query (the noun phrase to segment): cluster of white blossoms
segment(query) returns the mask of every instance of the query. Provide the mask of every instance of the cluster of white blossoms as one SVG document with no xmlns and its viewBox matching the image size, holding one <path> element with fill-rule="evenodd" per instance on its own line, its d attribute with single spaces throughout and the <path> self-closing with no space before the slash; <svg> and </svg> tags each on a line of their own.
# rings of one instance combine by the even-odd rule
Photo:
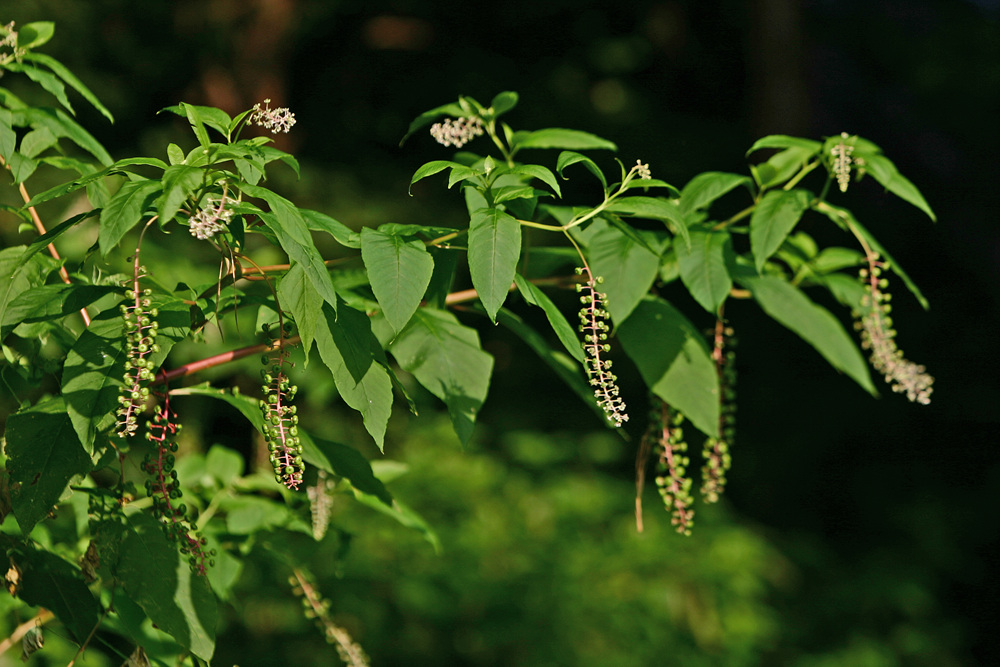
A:
<svg viewBox="0 0 1000 667">
<path fill-rule="evenodd" d="M 641 160 L 637 160 L 636 166 L 632 168 L 636 173 L 637 177 L 642 180 L 651 180 L 651 172 L 648 164 L 643 164 Z"/>
<path fill-rule="evenodd" d="M 232 219 L 233 211 L 228 205 L 233 201 L 224 196 L 219 199 L 210 198 L 206 200 L 206 205 L 189 219 L 189 228 L 191 235 L 201 240 L 208 240 L 220 232 L 226 231 L 228 223 Z"/>
<path fill-rule="evenodd" d="M 833 172 L 837 179 L 838 185 L 841 192 L 846 192 L 850 183 L 850 176 L 853 165 L 859 176 L 864 171 L 865 161 L 861 158 L 852 157 L 854 146 L 850 142 L 854 139 L 846 132 L 842 132 L 840 141 L 830 149 L 834 159 L 832 167 Z"/>
<path fill-rule="evenodd" d="M 250 122 L 265 128 L 273 133 L 287 133 L 297 120 L 288 108 L 281 107 L 273 109 L 269 108 L 270 98 L 266 98 L 263 103 L 265 108 L 262 108 L 260 103 L 254 105 L 250 118 Z"/>
<path fill-rule="evenodd" d="M 460 148 L 474 138 L 483 134 L 482 120 L 478 117 L 447 119 L 442 123 L 435 123 L 430 130 L 432 137 L 439 143 L 445 146 L 453 146 Z"/>
<path fill-rule="evenodd" d="M 15 61 L 21 62 L 25 49 L 18 48 L 18 34 L 15 30 L 15 23 L 14 21 L 0 27 L 0 35 L 4 35 L 0 41 L 0 49 L 7 48 L 11 49 Z"/>
</svg>

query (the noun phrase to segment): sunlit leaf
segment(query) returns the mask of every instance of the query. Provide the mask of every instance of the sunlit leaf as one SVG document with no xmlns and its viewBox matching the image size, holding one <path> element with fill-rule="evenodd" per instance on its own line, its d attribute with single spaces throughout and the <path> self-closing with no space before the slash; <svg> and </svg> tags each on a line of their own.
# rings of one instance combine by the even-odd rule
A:
<svg viewBox="0 0 1000 667">
<path fill-rule="evenodd" d="M 496 313 L 503 304 L 512 285 L 516 266 L 520 256 L 521 244 L 521 233 L 520 224 L 510 215 L 498 209 L 486 208 L 474 212 L 470 221 L 468 259 L 472 281 L 490 318 L 495 320 Z"/>
</svg>

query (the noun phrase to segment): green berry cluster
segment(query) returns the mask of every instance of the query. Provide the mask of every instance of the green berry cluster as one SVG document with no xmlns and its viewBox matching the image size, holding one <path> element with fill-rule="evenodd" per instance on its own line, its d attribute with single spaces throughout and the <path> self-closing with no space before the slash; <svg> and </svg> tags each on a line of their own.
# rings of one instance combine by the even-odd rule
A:
<svg viewBox="0 0 1000 667">
<path fill-rule="evenodd" d="M 657 399 L 651 413 L 650 426 L 644 437 L 653 443 L 657 457 L 657 472 L 655 481 L 665 507 L 671 514 L 671 522 L 679 533 L 690 536 L 693 523 L 694 511 L 692 507 L 693 501 L 691 492 L 692 482 L 687 473 L 690 458 L 686 456 L 687 446 L 681 425 L 684 419 L 683 415 Z"/>
<path fill-rule="evenodd" d="M 724 490 L 726 483 L 726 475 L 731 466 L 731 457 L 730 450 L 735 438 L 736 386 L 735 352 L 736 340 L 733 336 L 733 329 L 724 325 L 723 320 L 719 319 L 715 329 L 712 355 L 719 381 L 720 399 L 719 438 L 707 438 L 704 444 L 702 455 L 703 460 L 701 492 L 706 502 L 717 502 Z"/>
<path fill-rule="evenodd" d="M 934 378 L 927 373 L 925 367 L 905 359 L 902 350 L 898 349 L 895 340 L 896 333 L 891 316 L 891 294 L 887 292 L 888 282 L 882 272 L 889 266 L 876 253 L 868 252 L 868 267 L 860 269 L 859 276 L 865 288 L 860 307 L 855 312 L 855 328 L 860 331 L 863 348 L 870 351 L 870 361 L 875 370 L 882 374 L 895 392 L 904 393 L 911 402 L 929 405 Z"/>
<path fill-rule="evenodd" d="M 154 377 L 154 365 L 149 356 L 160 349 L 156 341 L 158 330 L 157 316 L 159 311 L 151 306 L 151 290 L 145 289 L 139 290 L 139 272 L 143 270 L 140 266 L 137 271 L 137 278 L 123 285 L 130 288 L 124 293 L 127 301 L 119 306 L 124 322 L 127 347 L 123 385 L 118 400 L 120 405 L 117 411 L 116 433 L 121 438 L 126 438 L 135 434 L 138 426 L 138 414 L 143 411 L 149 392 L 147 385 Z"/>
<path fill-rule="evenodd" d="M 155 447 L 144 459 L 141 467 L 150 477 L 145 484 L 146 491 L 153 502 L 153 513 L 160 521 L 168 538 L 178 544 L 179 551 L 187 557 L 192 571 L 200 575 L 206 575 L 206 566 L 214 565 L 215 550 L 205 550 L 207 540 L 195 531 L 187 515 L 187 506 L 180 501 L 183 495 L 179 485 L 175 465 L 175 455 L 178 449 L 175 439 L 182 426 L 175 422 L 176 414 L 169 408 L 169 395 L 163 406 L 157 406 L 152 420 L 147 423 L 146 439 Z"/>
<path fill-rule="evenodd" d="M 302 483 L 304 466 L 301 443 L 298 433 L 296 407 L 290 403 L 297 392 L 297 387 L 291 384 L 283 369 L 288 353 L 282 341 L 291 331 L 291 324 L 286 322 L 279 326 L 276 334 L 268 324 L 263 325 L 264 333 L 271 338 L 272 352 L 262 356 L 261 362 L 266 366 L 261 372 L 264 397 L 259 403 L 264 419 L 263 433 L 269 449 L 269 457 L 277 481 L 291 490 L 297 490 Z"/>
<path fill-rule="evenodd" d="M 578 274 L 587 276 L 586 282 L 577 286 L 577 291 L 581 293 L 579 317 L 580 321 L 579 330 L 583 336 L 582 345 L 586 355 L 586 370 L 590 384 L 593 388 L 598 405 L 602 408 L 608 420 L 618 427 L 628 420 L 625 403 L 619 395 L 619 389 L 616 383 L 618 377 L 611 372 L 612 360 L 605 358 L 611 349 L 608 339 L 609 326 L 606 321 L 609 315 L 606 309 L 607 297 L 596 289 L 603 279 L 593 277 L 588 267 L 576 269 Z"/>
</svg>

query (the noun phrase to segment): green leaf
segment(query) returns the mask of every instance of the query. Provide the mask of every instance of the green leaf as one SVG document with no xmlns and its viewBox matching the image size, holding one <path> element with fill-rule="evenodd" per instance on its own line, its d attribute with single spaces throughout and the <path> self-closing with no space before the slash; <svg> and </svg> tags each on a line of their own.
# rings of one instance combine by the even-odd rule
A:
<svg viewBox="0 0 1000 667">
<path fill-rule="evenodd" d="M 202 168 L 185 164 L 171 165 L 165 170 L 162 179 L 162 193 L 156 202 L 158 216 L 160 226 L 165 225 L 173 219 L 184 202 L 191 197 L 201 185 L 205 174 Z"/>
<path fill-rule="evenodd" d="M 624 350 L 637 366 L 646 384 L 653 393 L 685 415 L 696 427 L 710 437 L 719 437 L 720 398 L 717 372 L 704 338 L 683 314 L 666 301 L 656 297 L 646 297 L 617 332 Z"/>
<path fill-rule="evenodd" d="M 100 314 L 80 336 L 67 354 L 62 376 L 62 392 L 67 404 L 66 408 L 80 441 L 88 452 L 92 452 L 97 434 L 109 430 L 116 422 L 115 412 L 119 404 L 118 400 L 127 353 L 122 319 L 116 308 Z M 153 306 L 160 310 L 157 319 L 159 325 L 157 341 L 161 351 L 148 357 L 155 365 L 163 361 L 174 343 L 186 337 L 190 329 L 190 309 L 183 301 L 156 295 L 153 299 Z"/>
<path fill-rule="evenodd" d="M 467 444 L 472 434 L 477 415 L 487 395 L 494 359 L 481 349 L 479 338 L 475 330 L 460 324 L 452 313 L 421 307 L 413 317 L 406 329 L 397 336 L 390 349 L 400 366 L 415 377 L 427 390 L 445 402 L 456 433 L 463 445 Z"/>
<path fill-rule="evenodd" d="M 785 239 L 798 222 L 802 215 L 806 211 L 813 196 L 811 192 L 800 189 L 787 190 L 775 190 L 767 193 L 754 209 L 750 222 L 750 242 L 757 270 L 760 271 L 769 257 L 780 248 Z"/>
<path fill-rule="evenodd" d="M 50 552 L 36 550 L 28 546 L 19 546 L 11 554 L 11 562 L 19 568 L 21 583 L 16 595 L 30 606 L 50 609 L 69 631 L 78 643 L 83 643 L 100 620 L 100 607 L 84 581 L 79 568 Z"/>
<path fill-rule="evenodd" d="M 121 548 L 118 575 L 127 596 L 144 610 L 153 623 L 183 647 L 203 660 L 210 661 L 215 649 L 215 631 L 218 613 L 217 602 L 206 577 L 192 574 L 187 562 L 179 557 L 176 546 L 168 541 L 159 523 L 148 515 L 141 513 L 128 517 L 128 530 Z"/>
<path fill-rule="evenodd" d="M 121 316 L 102 319 L 94 319 L 89 327 L 83 331 L 67 355 L 62 377 L 62 392 L 66 402 L 66 409 L 81 443 L 88 452 L 93 452 L 96 434 L 110 429 L 116 422 L 115 411 L 118 406 L 118 397 L 124 373 L 124 364 L 127 354 L 125 347 L 124 326 Z"/>
<path fill-rule="evenodd" d="M 45 127 L 56 136 L 67 138 L 92 155 L 103 165 L 110 166 L 113 162 L 110 156 L 100 143 L 88 132 L 62 110 L 57 108 L 45 108 L 31 107 L 19 111 L 31 127 L 36 128 Z"/>
<path fill-rule="evenodd" d="M 390 508 L 393 503 L 393 498 L 381 480 L 376 477 L 368 460 L 356 449 L 347 445 L 316 437 L 308 438 L 313 447 L 303 447 L 307 453 L 311 450 L 314 460 L 305 459 L 325 470 L 349 481 L 352 487 L 379 500 Z"/>
<path fill-rule="evenodd" d="M 22 49 L 30 50 L 43 45 L 50 41 L 54 34 L 55 26 L 54 22 L 46 21 L 41 21 L 37 22 L 33 22 L 22 25 L 18 31 L 18 42 L 17 46 Z"/>
<path fill-rule="evenodd" d="M 516 266 L 520 256 L 521 244 L 521 228 L 516 219 L 501 210 L 493 208 L 484 208 L 473 212 L 470 223 L 468 258 L 472 282 L 491 320 L 495 321 L 496 313 L 502 305 L 512 285 Z"/>
<path fill-rule="evenodd" d="M 557 173 L 565 179 L 564 170 L 571 165 L 578 163 L 582 163 L 601 183 L 604 191 L 607 191 L 607 182 L 603 173 L 595 163 L 587 156 L 571 151 L 564 151 L 557 157 Z"/>
<path fill-rule="evenodd" d="M 595 149 L 617 151 L 617 146 L 612 142 L 592 134 L 576 130 L 560 128 L 547 128 L 530 132 L 516 132 L 512 144 L 512 151 L 531 148 L 540 149 L 562 149 L 575 151 Z"/>
<path fill-rule="evenodd" d="M 557 180 L 552 171 L 545 167 L 539 165 L 529 164 L 519 164 L 509 170 L 507 173 L 514 175 L 521 175 L 539 179 L 551 187 L 557 196 L 561 197 L 561 190 Z"/>
<path fill-rule="evenodd" d="M 672 223 L 671 231 L 685 238 L 689 238 L 686 221 L 682 214 L 677 200 L 641 196 L 617 197 L 605 210 L 615 213 L 621 216 L 660 220 Z"/>
<path fill-rule="evenodd" d="M 732 279 L 727 268 L 727 258 L 732 256 L 733 252 L 728 231 L 692 231 L 690 248 L 680 244 L 675 244 L 681 278 L 684 284 L 698 303 L 712 314 L 716 314 L 720 305 L 725 301 L 732 287 Z"/>
<path fill-rule="evenodd" d="M 301 264 L 293 262 L 290 269 L 279 281 L 277 291 L 282 307 L 291 312 L 303 344 L 303 348 L 307 365 L 315 330 L 322 311 L 323 300 L 309 281 Z"/>
<path fill-rule="evenodd" d="M 8 63 L 5 68 L 11 71 L 23 73 L 49 93 L 54 96 L 59 103 L 71 113 L 76 114 L 66 94 L 65 86 L 61 80 L 52 73 L 32 66 L 18 63 Z"/>
<path fill-rule="evenodd" d="M 96 109 L 110 121 L 114 122 L 113 115 L 85 85 L 67 68 L 57 60 L 43 53 L 29 52 L 24 55 L 24 60 L 44 65 L 50 69 L 66 83 L 76 90 L 82 96 Z"/>
<path fill-rule="evenodd" d="M 811 152 L 814 156 L 822 148 L 822 144 L 814 140 L 783 135 L 769 135 L 756 141 L 746 154 L 749 155 L 758 150 L 768 148 L 795 148 Z"/>
<path fill-rule="evenodd" d="M 806 148 L 790 147 L 770 157 L 766 162 L 756 165 L 751 165 L 750 168 L 760 188 L 769 188 L 781 183 L 792 177 L 797 172 L 811 159 L 815 156 L 816 151 Z"/>
<path fill-rule="evenodd" d="M 748 177 L 726 172 L 705 172 L 693 178 L 682 190 L 679 205 L 680 210 L 685 219 L 689 219 L 691 213 L 706 207 L 714 201 L 738 186 L 751 183 Z"/>
<path fill-rule="evenodd" d="M 433 273 L 434 263 L 424 244 L 418 240 L 407 240 L 403 237 L 366 227 L 361 230 L 361 252 L 373 292 L 388 322 L 396 332 L 402 331 L 423 299 Z"/>
<path fill-rule="evenodd" d="M 392 383 L 387 370 L 376 358 L 382 354 L 381 346 L 371 333 L 368 317 L 344 304 L 340 305 L 339 317 L 328 304 L 324 304 L 323 317 L 319 319 L 315 333 L 315 340 L 322 359 L 331 371 L 339 393 L 347 405 L 361 413 L 365 427 L 381 450 L 383 446 L 385 429 L 391 411 L 392 399 Z"/>
<path fill-rule="evenodd" d="M 585 363 L 585 355 L 580 341 L 577 337 L 577 332 L 569 323 L 563 314 L 542 290 L 519 274 L 515 274 L 515 283 L 527 303 L 542 308 L 554 332 L 569 354 L 581 364 Z"/>
<path fill-rule="evenodd" d="M 2 327 L 0 327 L 0 341 L 4 338 L 19 324 L 23 322 L 31 323 L 56 319 L 74 314 L 106 295 L 118 290 L 118 287 L 76 284 L 53 284 L 34 287 L 24 290 L 10 302 L 2 314 Z"/>
<path fill-rule="evenodd" d="M 465 165 L 460 164 L 456 162 L 444 160 L 437 160 L 426 163 L 417 169 L 410 181 L 408 192 L 412 195 L 412 185 L 422 179 L 438 173 L 446 169 L 466 169 Z"/>
<path fill-rule="evenodd" d="M 450 103 L 435 108 L 421 114 L 413 121 L 410 124 L 406 133 L 399 143 L 400 147 L 416 131 L 429 124 L 439 117 L 444 115 L 458 118 L 467 116 L 466 110 L 458 103 Z"/>
<path fill-rule="evenodd" d="M 240 188 L 248 195 L 262 199 L 267 202 L 272 215 L 262 214 L 261 219 L 277 238 L 280 245 L 292 260 L 301 263 L 306 274 L 315 289 L 329 306 L 335 311 L 337 307 L 337 296 L 326 265 L 314 243 L 303 215 L 293 203 L 265 188 L 243 184 Z"/>
<path fill-rule="evenodd" d="M 741 276 L 740 283 L 750 291 L 753 297 L 769 316 L 798 335 L 817 350 L 835 369 L 844 372 L 872 395 L 876 395 L 865 360 L 855 344 L 837 319 L 826 309 L 813 302 L 801 291 L 786 281 L 775 276 L 763 276 L 757 277 Z"/>
<path fill-rule="evenodd" d="M 7 420 L 6 437 L 7 468 L 11 481 L 17 485 L 11 495 L 13 511 L 23 534 L 28 535 L 37 523 L 46 517 L 57 502 L 72 477 L 85 474 L 91 470 L 90 458 L 81 446 L 68 415 L 63 398 L 47 399 L 26 410 L 11 415 Z"/>
<path fill-rule="evenodd" d="M 649 290 L 657 276 L 660 262 L 660 257 L 636 242 L 614 227 L 608 226 L 597 233 L 590 241 L 589 250 L 590 265 L 595 277 L 603 278 L 603 282 L 597 289 L 607 295 L 606 307 L 615 325 L 620 326 L 629 316 Z"/>
<path fill-rule="evenodd" d="M 337 242 L 346 247 L 353 248 L 360 248 L 360 235 L 342 223 L 325 214 L 310 210 L 304 209 L 299 209 L 309 229 L 315 231 L 321 231 L 329 233 Z"/>
<path fill-rule="evenodd" d="M 890 192 L 920 209 L 936 222 L 936 217 L 929 205 L 915 185 L 901 174 L 893 163 L 883 155 L 858 151 L 853 157 L 864 159 L 864 167 L 872 176 Z"/>
<path fill-rule="evenodd" d="M 0 339 L 6 338 L 8 324 L 13 324 L 19 316 L 20 311 L 8 315 L 8 310 L 18 297 L 44 281 L 45 267 L 40 258 L 24 259 L 30 250 L 24 246 L 16 246 L 0 250 L 0 298 L 0 321 L 4 326 L 3 334 Z"/>
<path fill-rule="evenodd" d="M 109 252 L 118 245 L 124 235 L 140 222 L 153 197 L 160 191 L 161 183 L 156 180 L 126 181 L 101 212 L 100 216 L 99 243 L 102 255 L 106 257 Z"/>
<path fill-rule="evenodd" d="M 228 532 L 237 535 L 249 535 L 258 532 L 286 526 L 296 520 L 289 508 L 272 500 L 253 496 L 242 495 L 225 499 L 219 507 L 226 512 L 226 528 Z"/>
<path fill-rule="evenodd" d="M 496 95 L 491 102 L 490 106 L 493 112 L 495 118 L 509 111 L 515 107 L 518 101 L 519 97 L 517 93 L 512 91 L 505 91 Z"/>
<path fill-rule="evenodd" d="M 929 303 L 919 288 L 910 278 L 900 265 L 885 249 L 869 231 L 846 209 L 827 204 L 824 202 L 819 205 L 814 205 L 814 209 L 828 217 L 839 226 L 847 231 L 855 230 L 869 245 L 875 251 L 888 263 L 890 270 L 900 278 L 925 310 L 929 308 Z"/>
</svg>

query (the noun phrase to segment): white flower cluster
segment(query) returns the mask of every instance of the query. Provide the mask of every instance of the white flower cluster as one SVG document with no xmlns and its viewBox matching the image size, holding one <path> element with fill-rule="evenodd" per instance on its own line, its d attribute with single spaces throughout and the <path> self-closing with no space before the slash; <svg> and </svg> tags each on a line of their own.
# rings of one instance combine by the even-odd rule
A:
<svg viewBox="0 0 1000 667">
<path fill-rule="evenodd" d="M 5 48 L 10 48 L 15 61 L 21 62 L 25 49 L 18 48 L 18 34 L 15 30 L 15 21 L 0 27 L 0 35 L 4 35 L 0 41 L 0 49 Z"/>
<path fill-rule="evenodd" d="M 219 199 L 207 198 L 205 206 L 189 219 L 189 227 L 191 235 L 201 240 L 208 240 L 220 232 L 226 231 L 228 222 L 232 219 L 233 210 L 227 206 L 233 201 L 224 196 Z"/>
<path fill-rule="evenodd" d="M 648 164 L 643 164 L 641 160 L 637 160 L 637 164 L 633 169 L 636 173 L 637 177 L 642 180 L 651 180 L 651 172 Z"/>
<path fill-rule="evenodd" d="M 839 188 L 841 192 L 846 192 L 850 182 L 850 177 L 851 167 L 853 160 L 851 155 L 855 147 L 845 142 L 850 138 L 847 132 L 841 132 L 841 140 L 830 150 L 834 158 L 833 167 L 833 171 L 836 176 Z"/>
<path fill-rule="evenodd" d="M 259 103 L 254 105 L 250 118 L 250 122 L 260 126 L 264 127 L 273 133 L 287 133 L 296 122 L 295 118 L 288 108 L 281 107 L 273 109 L 269 108 L 270 98 L 263 100 L 264 108 L 262 109 Z"/>
<path fill-rule="evenodd" d="M 439 143 L 445 146 L 452 145 L 459 148 L 483 133 L 482 121 L 478 116 L 469 118 L 447 119 L 442 123 L 437 123 L 432 126 L 430 132 L 433 138 Z"/>
</svg>

